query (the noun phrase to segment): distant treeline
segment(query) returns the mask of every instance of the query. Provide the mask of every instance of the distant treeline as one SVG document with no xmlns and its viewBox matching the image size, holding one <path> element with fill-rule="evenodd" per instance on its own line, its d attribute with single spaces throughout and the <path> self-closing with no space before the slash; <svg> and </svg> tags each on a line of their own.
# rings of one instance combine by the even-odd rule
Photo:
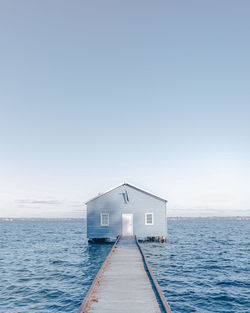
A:
<svg viewBox="0 0 250 313">
<path fill-rule="evenodd" d="M 168 220 L 250 220 L 250 216 L 228 216 L 222 217 L 214 216 L 212 217 L 168 217 Z"/>
<path fill-rule="evenodd" d="M 178 217 L 168 217 L 168 220 L 250 220 L 250 216 L 233 216 L 219 217 L 215 216 L 211 217 L 180 217 L 176 216 Z M 0 221 L 81 221 L 85 220 L 85 218 L 0 218 Z"/>
<path fill-rule="evenodd" d="M 0 221 L 80 221 L 86 219 L 84 218 L 0 218 Z"/>
</svg>

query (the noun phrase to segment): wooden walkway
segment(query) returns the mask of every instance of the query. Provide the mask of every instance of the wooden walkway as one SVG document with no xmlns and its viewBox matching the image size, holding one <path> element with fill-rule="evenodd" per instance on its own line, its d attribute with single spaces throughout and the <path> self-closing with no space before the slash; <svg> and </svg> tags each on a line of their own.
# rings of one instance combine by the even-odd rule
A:
<svg viewBox="0 0 250 313">
<path fill-rule="evenodd" d="M 112 249 L 98 273 L 78 312 L 79 313 L 140 313 L 158 313 L 163 312 L 172 313 L 152 272 L 148 264 L 145 256 L 140 246 L 135 237 L 121 237 L 114 245 Z"/>
</svg>

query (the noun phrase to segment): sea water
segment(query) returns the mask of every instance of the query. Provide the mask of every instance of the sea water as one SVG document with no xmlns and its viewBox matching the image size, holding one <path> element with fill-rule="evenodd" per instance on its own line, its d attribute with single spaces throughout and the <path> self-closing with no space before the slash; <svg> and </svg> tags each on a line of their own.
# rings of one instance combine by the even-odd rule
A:
<svg viewBox="0 0 250 313">
<path fill-rule="evenodd" d="M 111 245 L 97 244 L 88 244 L 86 237 L 86 229 L 84 220 L 75 221 L 6 221 L 0 222 L 0 312 L 10 313 L 15 312 L 76 312 L 88 290 L 97 272 L 111 248 Z M 226 220 L 183 220 L 181 221 L 168 221 L 168 244 L 146 243 L 142 245 L 152 269 L 174 313 L 207 312 L 233 312 L 237 313 L 250 312 L 249 294 L 250 285 L 249 280 L 249 239 L 250 221 Z"/>
<path fill-rule="evenodd" d="M 212 312 L 229 313 L 244 313 L 250 312 L 250 242 L 250 221 L 244 220 L 185 220 L 183 221 L 169 221 L 168 236 L 168 241 L 165 246 L 154 243 L 147 244 L 143 244 L 143 248 L 153 271 L 173 312 L 184 313 L 198 312 L 201 313 Z"/>
</svg>

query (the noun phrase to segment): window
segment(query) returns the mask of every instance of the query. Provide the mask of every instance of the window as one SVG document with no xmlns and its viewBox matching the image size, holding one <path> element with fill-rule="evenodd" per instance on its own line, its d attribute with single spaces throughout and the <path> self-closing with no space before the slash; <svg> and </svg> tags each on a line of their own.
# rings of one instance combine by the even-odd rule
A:
<svg viewBox="0 0 250 313">
<path fill-rule="evenodd" d="M 109 214 L 107 213 L 101 213 L 100 217 L 101 215 L 101 226 L 109 226 Z"/>
<path fill-rule="evenodd" d="M 154 224 L 153 213 L 145 213 L 145 225 L 153 225 Z"/>
</svg>

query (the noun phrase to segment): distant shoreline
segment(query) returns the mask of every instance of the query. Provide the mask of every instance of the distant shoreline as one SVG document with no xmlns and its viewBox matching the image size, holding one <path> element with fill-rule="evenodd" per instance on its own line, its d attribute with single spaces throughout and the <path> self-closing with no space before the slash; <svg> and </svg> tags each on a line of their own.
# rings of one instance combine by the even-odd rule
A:
<svg viewBox="0 0 250 313">
<path fill-rule="evenodd" d="M 211 217 L 168 217 L 168 220 L 250 220 L 250 216 L 228 216 L 222 217 L 218 216 L 215 216 Z"/>
<path fill-rule="evenodd" d="M 168 220 L 250 220 L 250 216 L 231 216 L 221 217 L 217 216 L 209 217 L 180 217 L 176 216 L 178 217 L 168 217 Z M 0 218 L 0 222 L 3 221 L 10 221 L 8 222 L 17 221 L 63 221 L 79 221 L 87 219 L 85 218 L 13 218 L 9 217 L 11 218 Z"/>
</svg>

